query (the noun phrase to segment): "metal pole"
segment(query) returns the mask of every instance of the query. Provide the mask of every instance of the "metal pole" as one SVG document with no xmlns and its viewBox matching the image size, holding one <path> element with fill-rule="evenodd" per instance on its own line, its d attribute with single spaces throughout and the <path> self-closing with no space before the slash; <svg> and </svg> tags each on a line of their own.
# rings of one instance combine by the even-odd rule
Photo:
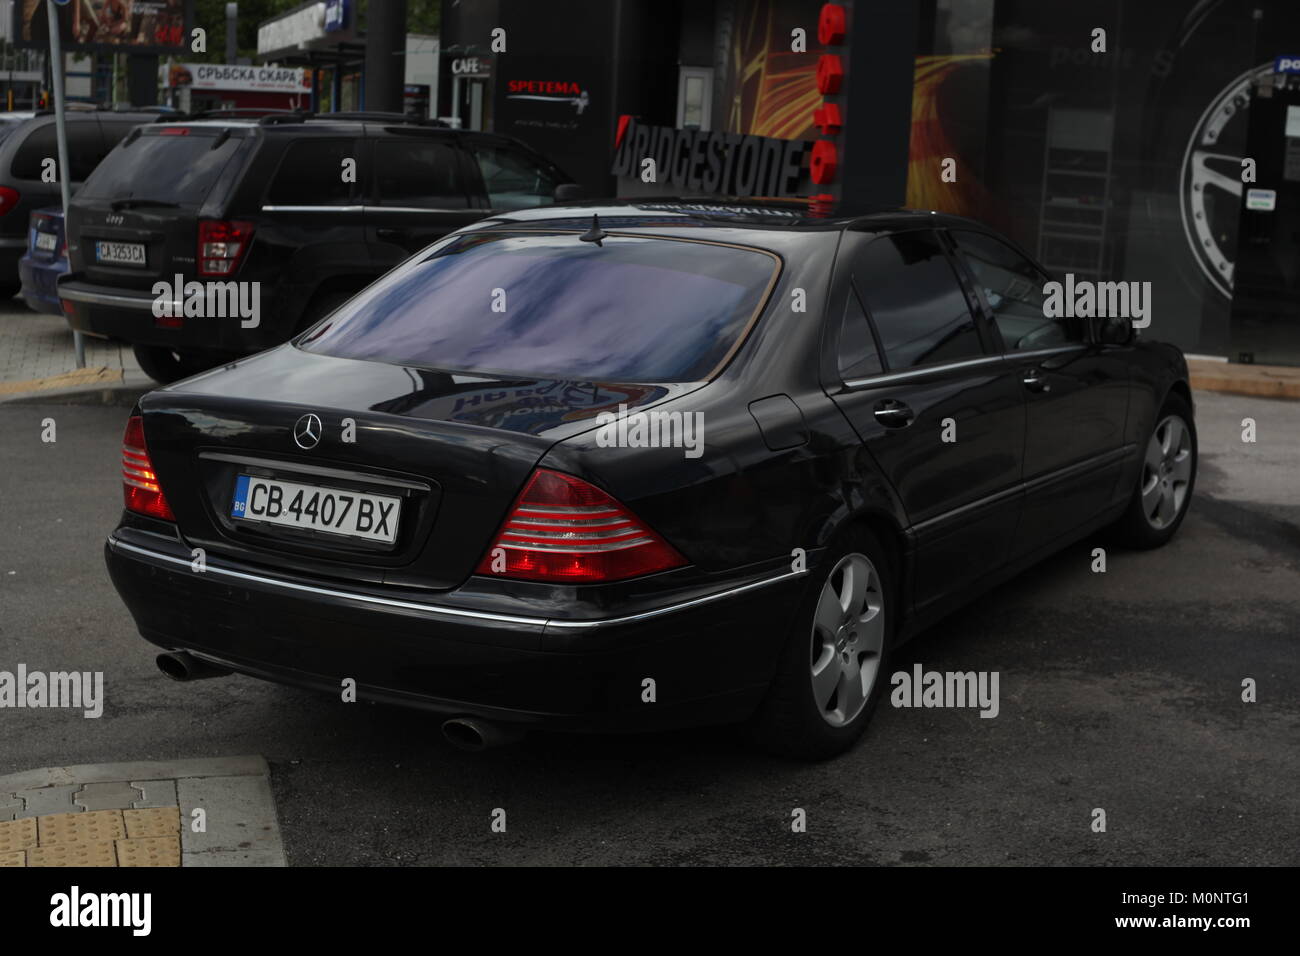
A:
<svg viewBox="0 0 1300 956">
<path fill-rule="evenodd" d="M 68 213 L 70 202 L 70 167 L 67 140 L 63 81 L 64 67 L 57 14 L 54 2 L 46 1 L 49 27 L 51 64 L 51 82 L 55 103 L 57 149 L 58 155 L 58 176 L 62 202 L 65 237 L 68 229 Z M 74 346 L 77 369 L 86 368 L 83 335 L 74 329 Z"/>
<path fill-rule="evenodd" d="M 228 2 L 225 7 L 226 23 L 226 64 L 235 65 L 237 58 L 237 36 L 238 2 Z"/>
</svg>

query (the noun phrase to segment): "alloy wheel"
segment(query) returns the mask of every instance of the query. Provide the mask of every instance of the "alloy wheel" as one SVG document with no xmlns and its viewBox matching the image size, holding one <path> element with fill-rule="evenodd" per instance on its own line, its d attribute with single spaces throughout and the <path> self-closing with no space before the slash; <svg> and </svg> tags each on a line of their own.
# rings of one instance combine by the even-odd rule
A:
<svg viewBox="0 0 1300 956">
<path fill-rule="evenodd" d="M 1163 531 L 1180 515 L 1185 504 L 1192 475 L 1193 460 L 1190 431 L 1183 420 L 1177 415 L 1168 415 L 1158 424 L 1149 440 L 1144 462 L 1140 493 L 1143 513 L 1152 528 Z"/>
<path fill-rule="evenodd" d="M 813 698 L 823 719 L 833 726 L 846 726 L 861 713 L 869 698 L 878 675 L 885 631 L 885 601 L 879 573 L 869 559 L 861 553 L 851 553 L 841 558 L 825 582 L 815 609 L 811 645 L 811 675 Z"/>
</svg>

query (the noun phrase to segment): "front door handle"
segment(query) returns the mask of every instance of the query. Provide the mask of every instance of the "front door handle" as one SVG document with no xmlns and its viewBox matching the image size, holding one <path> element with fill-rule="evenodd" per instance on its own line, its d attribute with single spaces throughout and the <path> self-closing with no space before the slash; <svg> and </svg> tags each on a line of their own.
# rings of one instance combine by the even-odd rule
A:
<svg viewBox="0 0 1300 956">
<path fill-rule="evenodd" d="M 1034 368 L 1025 372 L 1022 378 L 1022 382 L 1027 389 L 1034 392 L 1044 393 L 1050 391 L 1050 384 L 1040 369 Z"/>
<path fill-rule="evenodd" d="M 885 399 L 876 403 L 874 410 L 874 415 L 877 421 L 886 427 L 897 428 L 904 427 L 910 424 L 914 416 L 913 411 L 903 402 L 893 399 Z"/>
</svg>

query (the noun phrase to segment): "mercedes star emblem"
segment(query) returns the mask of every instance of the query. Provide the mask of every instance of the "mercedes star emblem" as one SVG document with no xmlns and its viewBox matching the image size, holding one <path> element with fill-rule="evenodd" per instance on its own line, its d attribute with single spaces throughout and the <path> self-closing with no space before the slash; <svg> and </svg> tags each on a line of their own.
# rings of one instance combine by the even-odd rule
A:
<svg viewBox="0 0 1300 956">
<path fill-rule="evenodd" d="M 293 430 L 293 436 L 296 443 L 299 447 L 305 450 L 313 448 L 318 444 L 322 434 L 322 422 L 317 415 L 309 413 L 298 419 Z"/>
</svg>

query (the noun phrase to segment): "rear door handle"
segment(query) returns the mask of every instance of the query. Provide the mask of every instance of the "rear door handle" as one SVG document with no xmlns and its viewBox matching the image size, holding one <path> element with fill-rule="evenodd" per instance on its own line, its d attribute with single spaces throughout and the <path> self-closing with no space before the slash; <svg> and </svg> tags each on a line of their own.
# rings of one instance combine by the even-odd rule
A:
<svg viewBox="0 0 1300 956">
<path fill-rule="evenodd" d="M 1022 378 L 1022 382 L 1027 389 L 1034 392 L 1050 392 L 1050 385 L 1040 369 L 1034 368 L 1025 372 Z"/>
<path fill-rule="evenodd" d="M 875 403 L 874 412 L 875 419 L 886 427 L 893 428 L 905 427 L 910 424 L 914 416 L 913 411 L 903 402 L 893 399 L 885 399 Z"/>
</svg>

